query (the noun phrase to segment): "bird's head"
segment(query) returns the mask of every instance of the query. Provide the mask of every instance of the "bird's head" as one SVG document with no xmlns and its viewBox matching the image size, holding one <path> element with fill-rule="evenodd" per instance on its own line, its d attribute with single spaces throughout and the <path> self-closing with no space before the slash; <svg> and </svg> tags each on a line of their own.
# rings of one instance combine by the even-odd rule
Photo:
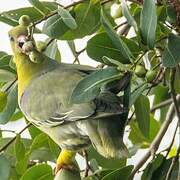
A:
<svg viewBox="0 0 180 180">
<path fill-rule="evenodd" d="M 25 52 L 24 53 L 24 49 L 23 47 L 26 42 L 29 41 L 28 32 L 28 30 L 26 26 L 19 25 L 15 27 L 14 27 L 10 30 L 8 34 L 9 34 L 9 37 L 12 50 L 14 54 L 24 54 Z"/>
</svg>

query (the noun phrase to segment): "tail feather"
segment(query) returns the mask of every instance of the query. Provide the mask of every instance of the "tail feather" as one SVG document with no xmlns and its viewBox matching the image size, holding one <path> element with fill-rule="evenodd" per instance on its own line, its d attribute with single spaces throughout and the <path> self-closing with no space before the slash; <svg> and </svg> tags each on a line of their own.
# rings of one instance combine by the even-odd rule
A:
<svg viewBox="0 0 180 180">
<path fill-rule="evenodd" d="M 90 120 L 86 122 L 86 128 L 87 134 L 89 137 L 95 149 L 103 156 L 107 158 L 119 158 L 128 157 L 129 154 L 127 149 L 124 143 L 123 144 L 123 139 L 122 135 L 123 135 L 124 128 L 121 127 L 120 124 L 119 116 L 116 116 L 112 117 L 108 117 L 108 119 L 104 118 L 105 119 Z"/>
</svg>

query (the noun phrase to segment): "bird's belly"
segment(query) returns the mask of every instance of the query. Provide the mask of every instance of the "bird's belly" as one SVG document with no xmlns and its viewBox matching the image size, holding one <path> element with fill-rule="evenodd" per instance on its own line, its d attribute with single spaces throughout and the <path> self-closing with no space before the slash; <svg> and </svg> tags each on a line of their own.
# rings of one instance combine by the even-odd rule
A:
<svg viewBox="0 0 180 180">
<path fill-rule="evenodd" d="M 67 124 L 54 127 L 37 126 L 40 130 L 49 135 L 55 143 L 59 145 L 62 149 L 77 151 L 87 147 L 90 143 L 90 140 L 84 130 L 78 127 L 79 122 L 73 122 Z"/>
</svg>

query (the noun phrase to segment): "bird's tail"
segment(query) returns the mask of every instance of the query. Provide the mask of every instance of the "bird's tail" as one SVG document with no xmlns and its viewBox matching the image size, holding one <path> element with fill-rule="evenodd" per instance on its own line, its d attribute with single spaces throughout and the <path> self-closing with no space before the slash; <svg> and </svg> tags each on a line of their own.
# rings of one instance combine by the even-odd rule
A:
<svg viewBox="0 0 180 180">
<path fill-rule="evenodd" d="M 119 158 L 128 157 L 128 151 L 124 143 L 123 144 L 124 124 L 123 125 L 119 124 L 121 123 L 118 115 L 102 119 L 90 120 L 85 123 L 86 125 L 86 130 L 89 137 L 95 149 L 103 156 L 107 158 Z"/>
</svg>

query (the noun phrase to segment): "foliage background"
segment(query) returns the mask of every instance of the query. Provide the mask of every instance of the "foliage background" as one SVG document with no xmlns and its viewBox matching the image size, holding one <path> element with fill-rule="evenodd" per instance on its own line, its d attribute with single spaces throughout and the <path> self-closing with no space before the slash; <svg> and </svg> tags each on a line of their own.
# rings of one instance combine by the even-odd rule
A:
<svg viewBox="0 0 180 180">
<path fill-rule="evenodd" d="M 146 35 L 147 29 L 143 30 L 143 28 L 148 26 L 149 21 L 146 18 L 140 26 L 140 22 L 141 0 L 139 6 L 136 2 L 131 5 L 130 12 L 133 16 L 127 15 L 128 23 L 136 29 L 138 27 L 137 39 L 133 39 L 136 44 L 134 46 L 127 40 L 122 39 L 125 43 L 116 44 L 120 42 L 111 43 L 111 46 L 122 49 L 122 47 L 128 46 L 138 62 L 144 64 L 141 59 L 143 55 L 146 68 L 150 69 L 161 63 L 166 67 L 166 86 L 164 86 L 162 81 L 159 81 L 157 86 L 152 89 L 149 100 L 144 97 L 143 102 L 144 109 L 144 101 L 151 101 L 151 108 L 161 102 L 169 99 L 171 95 L 169 91 L 169 74 L 168 72 L 171 68 L 176 66 L 175 89 L 175 93 L 179 93 L 179 72 L 178 70 L 180 42 L 178 36 L 171 36 L 173 39 L 173 47 L 170 43 L 169 49 L 173 54 L 175 60 L 172 64 L 172 59 L 167 52 L 167 40 L 161 41 L 154 46 L 154 42 L 167 36 L 172 32 L 177 35 L 179 30 L 178 16 L 175 12 L 174 4 L 166 5 L 160 3 L 157 7 L 157 26 L 155 39 L 153 41 L 153 29 L 150 29 L 151 36 Z M 31 139 L 27 139 L 27 133 L 16 136 L 15 141 L 0 153 L 0 176 L 4 179 L 27 179 L 27 176 L 32 179 L 34 174 L 43 179 L 52 179 L 52 168 L 44 163 L 45 162 L 54 162 L 60 150 L 50 139 L 35 128 L 31 126 L 28 129 Z M 137 120 L 138 112 L 129 125 L 126 127 L 125 140 L 133 157 L 125 161 L 114 160 L 110 161 L 104 159 L 100 156 L 91 148 L 89 152 L 89 158 L 92 171 L 102 177 L 110 178 L 119 177 L 122 172 L 124 178 L 130 174 L 131 167 L 123 167 L 130 164 L 136 165 L 140 157 L 148 151 L 143 148 L 149 148 L 153 139 L 157 134 L 158 130 L 162 127 L 163 121 L 167 115 L 168 107 L 159 109 L 155 114 L 152 113 L 149 120 L 145 119 Z M 143 174 L 142 179 L 153 179 L 153 177 L 165 180 L 164 176 L 157 176 L 157 174 L 167 174 L 168 170 L 172 165 L 177 153 L 179 141 L 178 131 L 176 131 L 176 135 L 174 139 L 173 137 L 177 122 L 177 118 L 173 118 L 173 122 L 165 136 L 157 153 L 157 154 L 144 170 L 139 174 Z M 17 108 L 15 112 L 13 110 L 13 101 L 10 102 L 10 110 L 5 116 L 1 116 L 1 127 L 0 149 L 4 147 L 7 143 L 13 139 L 12 137 L 26 126 L 25 120 L 18 120 L 23 117 Z M 90 53 L 83 52 L 78 56 L 81 64 L 88 64 L 95 65 L 100 63 L 92 61 L 92 58 L 102 62 L 102 53 L 105 53 L 104 49 L 99 49 L 98 54 L 96 45 L 101 41 L 104 43 L 104 36 L 109 37 L 105 34 L 97 39 L 89 41 L 88 52 Z M 4 63 L 5 61 L 8 73 L 2 70 L 0 76 L 2 91 L 13 81 L 14 76 L 14 66 L 11 62 L 11 56 L 1 53 L 0 56 L 0 69 L 4 69 Z M 4 24 L 16 25 L 15 21 L 8 21 L 15 17 L 10 13 L 3 14 L 7 19 L 0 18 L 5 23 L 1 23 L 2 30 L 4 42 L 0 44 L 0 50 L 9 53 L 7 30 L 11 27 Z M 73 42 L 69 42 L 72 52 L 71 54 L 68 46 L 65 42 L 58 40 L 58 45 L 61 55 L 62 62 L 68 62 L 72 63 L 77 55 L 73 48 Z M 20 0 L 14 6 L 11 2 L 0 1 L 8 7 L 1 10 L 1 12 L 9 10 L 10 3 L 13 9 L 20 8 L 24 6 L 30 6 L 30 3 Z M 85 48 L 88 39 L 92 38 L 95 34 L 75 41 L 76 49 L 77 53 Z M 106 54 L 110 59 L 109 61 L 114 63 L 113 59 L 122 63 L 126 57 L 120 58 L 123 55 L 112 52 Z M 177 177 L 178 171 L 178 164 L 174 163 L 170 178 Z M 134 89 L 145 82 L 145 78 L 140 78 L 134 76 L 136 82 Z M 56 45 L 54 42 L 53 46 L 49 47 L 48 55 L 57 53 Z M 68 40 L 73 37 L 78 38 L 77 34 L 84 34 L 78 32 L 71 36 L 60 37 L 60 39 Z M 162 53 L 165 58 L 160 57 L 156 58 L 158 46 L 163 49 Z M 105 20 L 104 25 L 107 34 L 113 34 Z M 45 33 L 59 39 L 59 35 L 55 34 L 51 31 Z M 116 19 L 116 23 L 120 24 L 125 21 L 125 18 Z M 35 37 L 41 40 L 47 37 L 44 35 L 36 35 Z M 113 26 L 117 26 L 109 15 L 108 18 Z M 8 97 L 13 96 L 16 90 L 8 92 Z M 37 15 L 36 20 L 41 19 L 42 15 L 37 16 L 39 12 L 36 6 Z M 97 165 L 103 166 L 104 171 L 100 171 Z M 119 169 L 115 175 L 111 174 L 114 169 Z M 113 39 L 114 33 L 108 41 L 108 45 Z M 24 14 L 24 11 L 20 10 L 18 16 Z M 124 25 L 117 31 L 122 33 Z M 164 156 L 158 154 L 165 149 Z M 131 27 L 131 32 L 127 37 L 129 38 L 133 35 Z M 124 68 L 122 64 L 118 64 L 119 68 Z M 135 175 L 136 179 L 140 179 L 140 175 Z M 149 50 L 148 47 L 152 48 L 153 45 L 154 51 Z M 148 138 L 146 132 L 151 132 Z M 171 151 L 166 158 L 167 151 Z M 107 4 L 107 12 L 110 5 Z M 84 162 L 81 157 L 80 163 Z M 31 3 L 39 1 L 28 1 Z M 142 91 L 138 92 L 139 97 Z M 95 175 L 90 178 L 97 178 Z M 99 32 L 104 31 L 100 28 Z M 140 114 L 143 113 L 145 112 L 141 110 Z M 43 28 L 40 24 L 39 28 Z M 146 38 L 142 38 L 143 34 Z M 6 132 L 10 130 L 14 132 Z M 109 177 L 105 177 L 108 173 Z M 171 10 L 167 11 L 168 7 Z M 140 36 L 139 32 L 143 33 Z M 145 41 L 142 44 L 142 39 Z M 69 51 L 65 52 L 67 48 Z M 4 103 L 7 107 L 8 104 Z M 133 108 L 130 110 L 133 112 Z"/>
</svg>

